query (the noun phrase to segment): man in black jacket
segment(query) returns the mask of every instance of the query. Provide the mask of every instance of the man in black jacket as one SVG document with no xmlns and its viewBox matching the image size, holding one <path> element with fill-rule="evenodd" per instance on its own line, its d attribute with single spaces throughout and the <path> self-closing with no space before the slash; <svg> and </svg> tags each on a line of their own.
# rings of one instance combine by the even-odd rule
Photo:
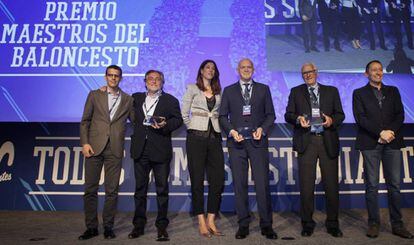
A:
<svg viewBox="0 0 414 245">
<path fill-rule="evenodd" d="M 316 4 L 317 4 L 316 0 L 300 0 L 299 5 L 299 11 L 302 22 L 302 29 L 304 42 L 305 52 L 309 54 L 310 50 L 317 52 L 319 52 L 320 51 L 316 48 L 317 34 L 317 15 Z"/>
<path fill-rule="evenodd" d="M 374 238 L 379 235 L 379 230 L 380 220 L 378 202 L 378 195 L 379 173 L 380 161 L 382 161 L 383 169 L 388 192 L 388 197 L 391 225 L 393 234 L 404 238 L 412 239 L 413 235 L 404 228 L 400 208 L 400 173 L 402 162 L 402 155 L 400 149 L 404 147 L 403 137 L 401 133 L 401 129 L 404 121 L 404 109 L 398 89 L 393 86 L 387 86 L 382 83 L 383 73 L 383 67 L 380 61 L 374 60 L 367 64 L 365 74 L 369 81 L 367 85 L 358 89 L 353 92 L 353 111 L 356 122 L 358 126 L 358 132 L 356 142 L 356 149 L 361 151 L 364 161 L 364 173 L 366 189 L 365 197 L 368 214 L 368 226 L 367 237 Z"/>
<path fill-rule="evenodd" d="M 378 36 L 380 47 L 384 50 L 388 50 L 385 44 L 384 36 L 381 21 L 381 0 L 356 0 L 361 9 L 362 17 L 363 17 L 368 34 L 368 38 L 370 43 L 370 49 L 375 50 L 376 48 L 372 25 L 374 24 L 376 32 Z"/>
<path fill-rule="evenodd" d="M 310 236 L 313 234 L 315 223 L 312 217 L 314 209 L 314 194 L 316 174 L 316 167 L 318 158 L 321 170 L 323 186 L 325 191 L 327 216 L 325 224 L 328 233 L 335 237 L 342 237 L 343 235 L 339 227 L 338 217 L 339 207 L 338 166 L 339 145 L 338 128 L 342 123 L 345 117 L 337 88 L 330 86 L 323 85 L 317 82 L 317 67 L 312 63 L 307 63 L 302 66 L 301 72 L 305 84 L 292 88 L 286 109 L 285 120 L 294 126 L 293 139 L 293 149 L 298 152 L 298 162 L 300 186 L 301 210 L 302 229 L 301 236 Z"/>
<path fill-rule="evenodd" d="M 131 156 L 134 160 L 134 167 L 136 186 L 134 197 L 135 201 L 135 214 L 133 220 L 134 229 L 129 235 L 130 239 L 139 237 L 144 234 L 144 229 L 146 222 L 146 214 L 147 194 L 150 170 L 153 170 L 156 188 L 158 213 L 155 224 L 158 231 L 157 241 L 164 241 L 169 240 L 168 234 L 166 230 L 169 222 L 167 217 L 168 205 L 168 196 L 169 192 L 168 181 L 170 170 L 170 163 L 172 156 L 172 150 L 171 133 L 182 125 L 182 119 L 178 100 L 171 95 L 162 91 L 164 80 L 164 76 L 162 72 L 154 70 L 149 70 L 145 75 L 145 80 L 147 92 L 141 92 L 133 94 L 134 103 L 133 105 L 136 117 L 136 122 L 134 126 L 134 133 L 131 137 Z"/>
<path fill-rule="evenodd" d="M 403 48 L 402 42 L 401 21 L 404 27 L 407 39 L 407 45 L 409 49 L 414 49 L 413 42 L 411 25 L 410 21 L 411 15 L 411 4 L 412 0 L 385 0 L 388 4 L 390 13 L 392 17 L 393 21 L 393 28 L 396 39 L 396 48 Z"/>
<path fill-rule="evenodd" d="M 338 52 L 343 52 L 340 46 L 339 38 L 340 28 L 340 24 L 341 16 L 339 12 L 339 6 L 340 0 L 328 0 L 330 1 L 322 0 L 318 0 L 318 6 L 319 16 L 321 21 L 323 33 L 323 39 L 324 47 L 325 51 L 330 51 L 330 37 L 334 38 L 334 47 Z"/>
</svg>

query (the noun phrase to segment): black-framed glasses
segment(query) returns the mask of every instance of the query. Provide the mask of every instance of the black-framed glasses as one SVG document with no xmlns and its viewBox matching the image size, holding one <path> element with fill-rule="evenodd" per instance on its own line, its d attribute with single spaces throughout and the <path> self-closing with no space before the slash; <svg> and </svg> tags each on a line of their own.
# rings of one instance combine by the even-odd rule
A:
<svg viewBox="0 0 414 245">
<path fill-rule="evenodd" d="M 313 74 L 317 72 L 317 70 L 315 69 L 313 70 L 302 72 L 302 76 L 303 75 Z"/>
</svg>

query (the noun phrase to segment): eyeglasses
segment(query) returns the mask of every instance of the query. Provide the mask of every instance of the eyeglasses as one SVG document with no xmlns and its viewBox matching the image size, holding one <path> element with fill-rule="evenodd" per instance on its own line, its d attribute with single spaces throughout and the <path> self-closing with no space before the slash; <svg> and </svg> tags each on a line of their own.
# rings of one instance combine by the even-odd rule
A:
<svg viewBox="0 0 414 245">
<path fill-rule="evenodd" d="M 310 74 L 312 74 L 316 73 L 317 70 L 315 70 L 317 69 L 303 72 L 302 73 L 303 76 Z"/>
<path fill-rule="evenodd" d="M 112 78 L 110 77 L 118 78 L 121 76 L 117 74 L 106 74 L 106 76 Z"/>
<path fill-rule="evenodd" d="M 154 78 L 155 77 L 149 77 L 144 80 L 146 81 L 154 81 L 158 82 L 162 81 L 162 79 L 158 77 Z"/>
</svg>

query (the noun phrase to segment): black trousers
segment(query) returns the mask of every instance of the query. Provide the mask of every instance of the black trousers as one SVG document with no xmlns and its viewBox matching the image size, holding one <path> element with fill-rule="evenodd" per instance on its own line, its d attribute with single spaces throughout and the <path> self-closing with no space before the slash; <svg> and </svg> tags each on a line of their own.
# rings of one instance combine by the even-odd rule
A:
<svg viewBox="0 0 414 245">
<path fill-rule="evenodd" d="M 204 214 L 204 186 L 205 172 L 207 175 L 209 186 L 207 208 L 207 213 L 215 214 L 219 212 L 224 183 L 224 156 L 221 142 L 221 138 L 208 138 L 191 134 L 190 132 L 187 136 L 186 145 L 188 165 L 191 181 L 192 203 L 194 215 Z"/>
<path fill-rule="evenodd" d="M 116 213 L 119 187 L 119 181 L 122 164 L 122 158 L 119 158 L 113 155 L 108 141 L 106 146 L 100 155 L 86 158 L 85 163 L 85 187 L 84 200 L 85 222 L 87 228 L 96 229 L 98 226 L 97 210 L 98 206 L 98 197 L 97 193 L 99 188 L 99 183 L 103 166 L 105 173 L 104 177 L 105 195 L 105 201 L 102 215 L 103 217 L 103 226 L 106 228 L 113 228 L 114 222 L 114 218 Z"/>
<path fill-rule="evenodd" d="M 249 160 L 255 185 L 257 205 L 260 218 L 260 227 L 263 228 L 272 226 L 272 209 L 269 185 L 269 156 L 268 147 L 256 148 L 250 140 L 245 140 L 243 144 L 243 148 L 229 147 L 230 164 L 232 173 L 235 196 L 236 213 L 237 213 L 239 226 L 245 227 L 249 226 L 250 221 L 250 217 L 248 195 L 248 174 Z"/>
<path fill-rule="evenodd" d="M 403 47 L 402 43 L 401 22 L 402 22 L 404 27 L 407 38 L 407 46 L 411 48 L 413 48 L 413 42 L 410 18 L 411 13 L 408 11 L 399 11 L 395 10 L 390 12 L 393 20 L 393 27 L 394 33 L 396 40 L 396 47 L 400 47 L 401 48 Z"/>
<path fill-rule="evenodd" d="M 345 21 L 345 30 L 347 33 L 350 40 L 358 40 L 360 39 L 361 29 L 360 16 L 359 18 L 358 8 L 354 7 L 352 8 L 342 7 L 342 14 Z"/>
<path fill-rule="evenodd" d="M 312 218 L 314 210 L 314 194 L 316 175 L 316 166 L 318 158 L 319 160 L 319 164 L 321 169 L 322 181 L 325 192 L 327 217 L 325 224 L 327 228 L 336 228 L 340 225 L 338 223 L 339 201 L 338 168 L 338 158 L 331 158 L 328 156 L 324 145 L 322 136 L 311 136 L 311 141 L 304 153 L 298 155 L 300 189 L 302 226 L 305 228 L 315 228 L 315 223 Z"/>
<path fill-rule="evenodd" d="M 368 37 L 370 44 L 371 49 L 375 49 L 375 42 L 373 32 L 373 23 L 375 26 L 375 28 L 379 41 L 381 47 L 385 47 L 384 35 L 383 32 L 380 13 L 376 14 L 373 13 L 369 14 L 363 14 L 363 17 L 368 34 Z"/>
<path fill-rule="evenodd" d="M 334 40 L 334 44 L 335 48 L 339 48 L 340 47 L 339 40 L 340 20 L 339 12 L 337 11 L 329 11 L 329 12 L 325 14 L 324 18 L 321 17 L 321 21 L 323 33 L 323 38 L 324 46 L 325 50 L 330 48 L 330 38 L 331 36 Z"/>
<path fill-rule="evenodd" d="M 305 50 L 309 50 L 310 48 L 314 48 L 316 47 L 317 33 L 317 19 L 315 18 L 313 18 L 307 21 L 302 20 L 302 24 L 303 36 Z"/>
<path fill-rule="evenodd" d="M 161 163 L 150 161 L 149 158 L 147 145 L 145 145 L 142 156 L 138 159 L 134 159 L 134 169 L 136 185 L 134 197 L 135 205 L 135 212 L 133 220 L 133 224 L 135 227 L 142 228 L 145 226 L 147 220 L 146 216 L 147 206 L 147 195 L 150 171 L 152 170 L 155 181 L 157 200 L 158 215 L 156 219 L 155 226 L 159 228 L 166 228 L 169 223 L 167 216 L 168 211 L 169 191 L 168 179 L 170 171 L 170 161 Z"/>
</svg>

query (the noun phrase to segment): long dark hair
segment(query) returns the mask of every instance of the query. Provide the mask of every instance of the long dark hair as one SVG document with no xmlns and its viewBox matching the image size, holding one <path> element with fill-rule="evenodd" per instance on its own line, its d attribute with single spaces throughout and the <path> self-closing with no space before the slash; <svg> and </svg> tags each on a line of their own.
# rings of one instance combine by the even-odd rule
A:
<svg viewBox="0 0 414 245">
<path fill-rule="evenodd" d="M 215 68 L 215 72 L 213 77 L 211 81 L 211 88 L 214 95 L 220 94 L 221 90 L 220 80 L 219 78 L 220 74 L 217 66 L 214 60 L 204 60 L 201 64 L 198 70 L 196 85 L 201 91 L 205 91 L 207 89 L 204 87 L 204 83 L 202 78 L 201 71 L 208 63 L 213 63 Z"/>
</svg>

